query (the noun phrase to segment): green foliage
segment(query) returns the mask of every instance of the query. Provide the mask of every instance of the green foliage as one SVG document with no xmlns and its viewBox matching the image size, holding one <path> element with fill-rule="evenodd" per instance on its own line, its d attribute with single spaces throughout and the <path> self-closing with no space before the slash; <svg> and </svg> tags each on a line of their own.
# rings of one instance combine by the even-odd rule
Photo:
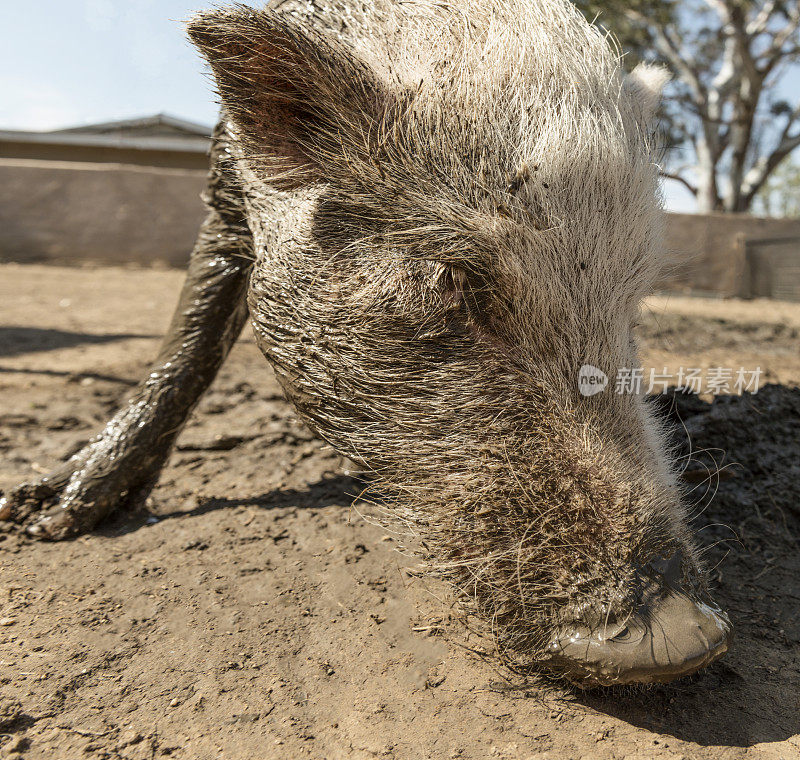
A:
<svg viewBox="0 0 800 760">
<path fill-rule="evenodd" d="M 679 0 L 572 0 L 576 6 L 588 20 L 607 31 L 617 40 L 625 55 L 625 65 L 629 71 L 643 58 L 652 59 L 653 41 L 650 27 L 633 18 L 633 14 L 641 14 L 652 20 L 653 25 L 665 26 L 674 20 Z"/>
</svg>

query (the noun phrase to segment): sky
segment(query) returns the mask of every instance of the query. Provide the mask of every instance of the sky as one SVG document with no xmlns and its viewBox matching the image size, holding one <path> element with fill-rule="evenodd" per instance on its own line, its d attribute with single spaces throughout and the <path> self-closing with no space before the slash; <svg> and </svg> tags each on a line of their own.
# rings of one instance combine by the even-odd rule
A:
<svg viewBox="0 0 800 760">
<path fill-rule="evenodd" d="M 211 0 L 19 0 L 3 4 L 4 35 L 0 56 L 0 129 L 48 129 L 166 112 L 181 118 L 212 125 L 215 119 L 216 109 L 213 92 L 202 62 L 186 38 L 182 22 L 196 10 L 215 5 Z"/>
<path fill-rule="evenodd" d="M 164 112 L 177 117 L 212 125 L 217 111 L 213 90 L 201 60 L 186 39 L 182 22 L 195 11 L 216 5 L 214 0 L 21 0 L 3 5 L 4 36 L 0 54 L 0 129 L 42 130 L 135 117 Z M 665 189 L 668 209 L 679 211 L 694 211 L 694 198 L 676 182 L 667 182 Z M 795 81 L 788 96 L 800 99 L 800 83 Z"/>
</svg>

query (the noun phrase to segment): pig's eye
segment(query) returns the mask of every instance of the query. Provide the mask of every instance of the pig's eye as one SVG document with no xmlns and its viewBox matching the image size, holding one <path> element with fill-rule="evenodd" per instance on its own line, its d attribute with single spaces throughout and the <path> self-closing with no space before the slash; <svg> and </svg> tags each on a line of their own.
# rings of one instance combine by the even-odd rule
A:
<svg viewBox="0 0 800 760">
<path fill-rule="evenodd" d="M 443 301 L 450 306 L 458 306 L 463 302 L 468 279 L 466 272 L 458 267 L 451 266 L 447 266 L 442 268 L 437 278 L 437 284 L 442 295 Z"/>
<path fill-rule="evenodd" d="M 442 265 L 439 273 L 436 278 L 436 288 L 442 303 L 451 314 L 457 312 L 471 320 L 485 322 L 491 319 L 493 304 L 493 290 L 487 283 L 485 275 L 477 272 L 468 271 L 456 265 Z"/>
</svg>

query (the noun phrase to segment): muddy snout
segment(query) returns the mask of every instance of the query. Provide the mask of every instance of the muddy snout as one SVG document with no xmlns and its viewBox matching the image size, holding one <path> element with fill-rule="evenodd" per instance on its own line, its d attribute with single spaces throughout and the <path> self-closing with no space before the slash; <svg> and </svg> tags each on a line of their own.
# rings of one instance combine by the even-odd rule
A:
<svg viewBox="0 0 800 760">
<path fill-rule="evenodd" d="M 666 682 L 694 673 L 709 664 L 727 651 L 732 635 L 732 627 L 728 616 L 720 609 L 710 604 L 694 600 L 675 587 L 666 587 L 661 594 L 653 596 L 624 621 L 592 623 L 578 620 L 560 627 L 551 638 L 548 648 L 549 664 L 573 683 L 583 688 L 640 683 Z"/>
</svg>

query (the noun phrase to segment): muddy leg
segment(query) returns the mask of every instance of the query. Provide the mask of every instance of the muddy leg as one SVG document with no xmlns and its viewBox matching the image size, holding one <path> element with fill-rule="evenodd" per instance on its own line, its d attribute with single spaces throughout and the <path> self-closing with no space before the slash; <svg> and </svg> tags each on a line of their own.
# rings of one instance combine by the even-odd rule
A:
<svg viewBox="0 0 800 760">
<path fill-rule="evenodd" d="M 212 381 L 244 325 L 247 315 L 245 294 L 252 263 L 252 240 L 245 219 L 241 196 L 229 167 L 225 130 L 218 125 L 212 149 L 208 187 L 203 198 L 210 209 L 192 253 L 184 286 L 170 327 L 159 354 L 147 376 L 124 406 L 107 424 L 103 431 L 59 469 L 36 481 L 18 486 L 0 501 L 0 526 L 23 525 L 32 535 L 57 540 L 89 530 L 124 501 L 130 502 L 143 498 L 154 485 L 176 437 L 194 406 Z"/>
</svg>

